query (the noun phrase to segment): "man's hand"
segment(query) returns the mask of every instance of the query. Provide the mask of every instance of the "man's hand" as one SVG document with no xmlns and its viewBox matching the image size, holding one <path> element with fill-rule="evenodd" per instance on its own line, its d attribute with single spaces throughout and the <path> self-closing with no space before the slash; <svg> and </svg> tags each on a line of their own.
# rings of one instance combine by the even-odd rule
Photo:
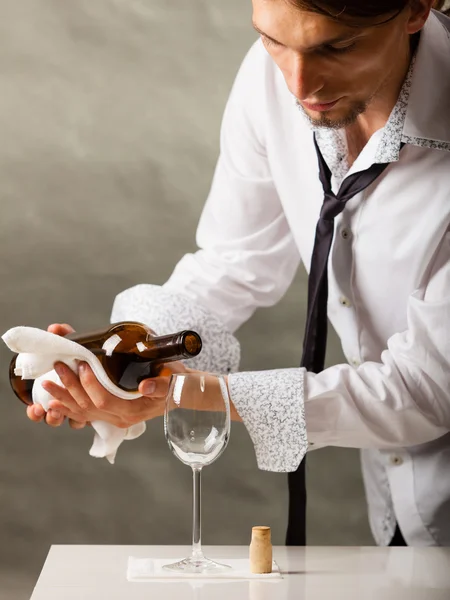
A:
<svg viewBox="0 0 450 600">
<path fill-rule="evenodd" d="M 49 381 L 44 381 L 42 385 L 46 391 L 52 395 L 54 399 L 49 402 L 50 413 L 56 411 L 62 418 L 67 417 L 77 422 L 90 422 L 94 420 L 101 420 L 122 428 L 127 428 L 137 423 L 151 419 L 164 414 L 165 400 L 169 386 L 170 376 L 173 372 L 189 372 L 182 363 L 170 363 L 170 367 L 166 365 L 158 377 L 144 380 L 139 386 L 139 392 L 144 396 L 131 400 L 125 400 L 117 397 L 107 391 L 97 379 L 87 363 L 81 362 L 79 366 L 78 376 L 62 363 L 56 363 L 55 368 L 65 388 Z"/>
<path fill-rule="evenodd" d="M 55 363 L 55 369 L 65 387 L 60 386 L 50 381 L 43 381 L 42 386 L 54 399 L 49 402 L 49 409 L 47 413 L 41 405 L 35 404 L 27 407 L 27 417 L 34 422 L 40 422 L 44 420 L 52 427 L 60 426 L 67 416 L 71 428 L 80 429 L 95 420 L 102 420 L 121 428 L 127 428 L 132 425 L 164 414 L 165 400 L 168 389 L 171 373 L 176 372 L 189 372 L 182 363 L 174 362 L 164 367 L 158 377 L 142 381 L 138 389 L 143 397 L 132 400 L 123 400 L 110 393 L 100 384 L 88 364 L 84 362 L 79 363 L 78 375 L 63 363 Z M 48 331 L 58 335 L 65 336 L 75 331 L 69 324 L 53 324 L 48 327 Z"/>
<path fill-rule="evenodd" d="M 90 422 L 96 420 L 106 421 L 120 428 L 127 428 L 135 424 L 160 416 L 164 415 L 166 397 L 169 389 L 170 377 L 173 373 L 192 373 L 209 377 L 209 373 L 193 370 L 186 367 L 180 362 L 171 362 L 166 364 L 158 376 L 150 379 L 143 380 L 139 386 L 139 391 L 144 396 L 131 400 L 121 399 L 109 393 L 98 381 L 87 363 L 82 362 L 79 366 L 79 378 L 67 366 L 60 363 L 55 364 L 55 368 L 66 390 L 51 381 L 43 382 L 43 387 L 56 399 L 49 402 L 52 411 L 57 410 L 59 414 L 78 421 Z M 222 390 L 218 385 L 215 393 L 211 393 L 203 402 L 203 410 L 223 410 Z M 242 421 L 230 399 L 231 420 Z M 197 399 L 197 409 L 199 404 Z"/>
<path fill-rule="evenodd" d="M 120 428 L 127 428 L 137 423 L 151 419 L 164 414 L 166 398 L 172 373 L 182 373 L 197 372 L 186 367 L 180 362 L 170 362 L 165 365 L 157 377 L 144 380 L 139 384 L 139 391 L 143 396 L 132 400 L 124 400 L 108 392 L 97 379 L 87 362 L 80 362 L 77 375 L 65 364 L 58 362 L 54 367 L 64 387 L 50 381 L 43 381 L 42 386 L 53 398 L 49 403 L 49 409 L 47 414 L 41 405 L 34 405 L 27 407 L 27 415 L 34 422 L 46 421 L 52 427 L 60 426 L 67 416 L 71 428 L 80 429 L 96 420 L 108 422 Z M 48 331 L 64 337 L 75 330 L 68 324 L 55 324 L 48 327 Z M 231 402 L 231 416 L 233 420 L 240 420 L 239 416 Z"/>
<path fill-rule="evenodd" d="M 45 409 L 40 404 L 34 404 L 27 407 L 27 417 L 34 422 L 46 421 L 48 425 L 55 427 L 59 426 L 65 421 L 65 416 L 56 410 L 50 410 L 46 413 Z M 74 330 L 69 324 L 53 324 L 48 327 L 48 331 L 57 335 L 64 336 L 74 332 Z M 65 415 L 69 417 L 69 425 L 75 429 L 81 429 L 88 423 L 79 414 L 72 414 L 70 415 Z"/>
</svg>

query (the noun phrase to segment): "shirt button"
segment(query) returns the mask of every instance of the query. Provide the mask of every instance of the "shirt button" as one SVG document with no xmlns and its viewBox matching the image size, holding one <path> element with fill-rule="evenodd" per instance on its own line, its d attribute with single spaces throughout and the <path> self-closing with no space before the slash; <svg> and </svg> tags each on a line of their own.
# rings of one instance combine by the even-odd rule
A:
<svg viewBox="0 0 450 600">
<path fill-rule="evenodd" d="M 351 234 L 349 229 L 345 228 L 342 228 L 340 234 L 341 232 L 341 237 L 345 240 L 349 239 Z"/>
<path fill-rule="evenodd" d="M 399 466 L 403 464 L 403 460 L 400 456 L 394 455 L 393 454 L 390 458 L 390 460 L 391 464 L 395 466 Z"/>
<path fill-rule="evenodd" d="M 339 299 L 339 301 L 342 306 L 349 307 L 351 306 L 350 300 L 347 298 L 343 296 L 342 295 Z"/>
<path fill-rule="evenodd" d="M 352 366 L 357 367 L 359 367 L 361 365 L 361 361 L 360 361 L 356 358 L 352 358 L 350 362 L 351 362 Z"/>
</svg>

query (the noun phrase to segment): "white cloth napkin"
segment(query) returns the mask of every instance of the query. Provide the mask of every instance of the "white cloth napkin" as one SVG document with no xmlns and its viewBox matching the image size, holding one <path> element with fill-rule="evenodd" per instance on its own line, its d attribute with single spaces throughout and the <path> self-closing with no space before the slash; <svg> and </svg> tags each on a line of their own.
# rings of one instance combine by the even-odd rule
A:
<svg viewBox="0 0 450 600">
<path fill-rule="evenodd" d="M 277 563 L 273 560 L 272 573 L 264 574 L 255 574 L 250 572 L 250 563 L 249 559 L 214 559 L 219 563 L 228 565 L 232 568 L 216 573 L 180 573 L 173 571 L 164 570 L 162 566 L 177 562 L 182 559 L 172 559 L 168 558 L 162 559 L 138 558 L 132 556 L 128 557 L 127 574 L 127 580 L 131 582 L 143 582 L 157 580 L 190 579 L 206 579 L 210 580 L 225 579 L 265 579 L 263 580 L 283 579 Z"/>
<path fill-rule="evenodd" d="M 58 361 L 63 362 L 76 373 L 78 361 L 85 361 L 89 364 L 100 383 L 111 393 L 123 399 L 131 400 L 142 396 L 137 392 L 126 392 L 115 385 L 109 378 L 99 360 L 93 353 L 77 343 L 68 339 L 40 329 L 31 327 L 16 327 L 7 331 L 1 338 L 11 350 L 19 354 L 16 361 L 15 374 L 25 379 L 34 379 L 32 394 L 33 403 L 40 404 L 47 410 L 49 402 L 52 398 L 41 385 L 42 380 L 50 380 L 62 386 L 61 380 L 53 369 L 54 363 Z M 95 431 L 93 444 L 90 450 L 90 455 L 94 457 L 105 457 L 113 465 L 118 448 L 123 440 L 132 440 L 143 434 L 146 428 L 145 423 L 140 423 L 132 426 L 127 429 L 122 429 L 102 421 L 92 421 L 92 426 Z"/>
</svg>

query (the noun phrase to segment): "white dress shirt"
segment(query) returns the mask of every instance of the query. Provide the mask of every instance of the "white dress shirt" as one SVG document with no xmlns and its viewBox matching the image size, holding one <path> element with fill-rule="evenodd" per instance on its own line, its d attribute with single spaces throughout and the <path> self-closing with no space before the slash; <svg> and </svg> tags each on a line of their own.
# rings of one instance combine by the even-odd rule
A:
<svg viewBox="0 0 450 600">
<path fill-rule="evenodd" d="M 330 255 L 328 315 L 341 340 L 348 364 L 335 365 L 316 375 L 300 368 L 237 374 L 240 350 L 232 333 L 259 307 L 273 305 L 286 293 L 301 260 L 309 271 L 316 224 L 323 199 L 312 130 L 297 107 L 281 74 L 259 41 L 251 48 L 239 71 L 225 111 L 221 134 L 221 151 L 211 190 L 196 233 L 199 250 L 182 258 L 165 286 L 139 285 L 117 296 L 111 320 L 140 319 L 162 333 L 195 326 L 206 342 L 196 368 L 229 373 L 230 394 L 253 440 L 259 468 L 277 471 L 295 471 L 307 448 L 338 446 L 362 448 L 362 461 L 372 532 L 379 545 L 389 544 L 397 520 L 408 545 L 450 545 L 450 58 L 449 19 L 432 12 L 422 32 L 418 48 L 397 103 L 385 127 L 374 134 L 349 170 L 346 161 L 345 137 L 342 132 L 317 130 L 318 143 L 332 172 L 332 183 L 335 193 L 343 178 L 376 162 L 393 162 L 373 184 L 350 200 L 335 221 L 335 236 Z"/>
</svg>

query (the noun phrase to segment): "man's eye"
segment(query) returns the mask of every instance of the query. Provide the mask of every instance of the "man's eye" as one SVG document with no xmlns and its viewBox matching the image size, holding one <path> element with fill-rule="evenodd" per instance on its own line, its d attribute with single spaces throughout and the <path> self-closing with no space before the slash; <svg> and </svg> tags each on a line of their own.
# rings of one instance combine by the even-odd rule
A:
<svg viewBox="0 0 450 600">
<path fill-rule="evenodd" d="M 345 46 L 334 46 L 330 45 L 325 47 L 326 51 L 330 53 L 334 53 L 336 54 L 348 52 L 352 50 L 356 45 L 356 43 L 355 42 L 351 42 Z"/>
<path fill-rule="evenodd" d="M 280 44 L 279 44 L 270 38 L 266 37 L 267 36 L 261 35 L 262 39 L 265 46 L 280 46 Z"/>
</svg>

